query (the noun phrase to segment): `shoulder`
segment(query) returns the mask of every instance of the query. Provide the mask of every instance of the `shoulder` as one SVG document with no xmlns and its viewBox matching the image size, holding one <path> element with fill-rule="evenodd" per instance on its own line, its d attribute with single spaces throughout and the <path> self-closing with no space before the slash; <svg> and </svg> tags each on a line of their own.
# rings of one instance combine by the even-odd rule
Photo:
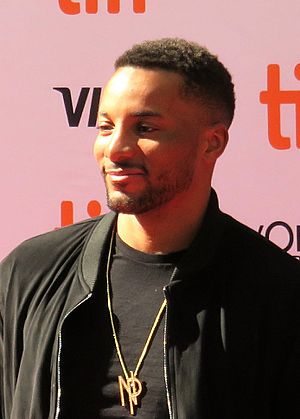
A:
<svg viewBox="0 0 300 419">
<path fill-rule="evenodd" d="M 24 259 L 36 257 L 48 259 L 53 257 L 57 253 L 58 253 L 63 249 L 73 248 L 82 246 L 83 243 L 91 231 L 103 216 L 90 219 L 65 227 L 52 231 L 44 233 L 26 240 L 19 245 L 5 258 L 3 262 L 16 260 L 20 261 Z"/>
<path fill-rule="evenodd" d="M 262 261 L 265 263 L 272 261 L 272 265 L 277 263 L 289 265 L 297 270 L 300 270 L 300 264 L 298 260 L 290 255 L 275 244 L 254 230 L 238 221 L 226 214 L 222 213 L 223 218 L 225 222 L 225 241 L 230 245 L 230 249 L 237 253 L 241 257 L 246 259 L 255 257 Z"/>
<path fill-rule="evenodd" d="M 224 232 L 219 254 L 222 261 L 222 265 L 227 275 L 227 283 L 242 288 L 247 285 L 254 290 L 263 292 L 263 294 L 271 296 L 275 293 L 291 297 L 294 295 L 300 296 L 300 265 L 299 261 L 255 231 L 231 217 L 222 213 L 223 220 L 225 225 Z"/>
<path fill-rule="evenodd" d="M 24 241 L 11 252 L 0 264 L 0 285 L 1 293 L 4 292 L 12 278 L 15 285 L 22 283 L 25 288 L 28 284 L 30 280 L 31 283 L 39 280 L 36 278 L 42 278 L 45 273 L 69 267 L 76 262 L 85 244 L 95 228 L 104 216 L 95 217 L 66 227 L 42 234 Z"/>
<path fill-rule="evenodd" d="M 216 193 L 213 189 L 205 218 L 201 227 L 200 232 L 205 239 L 205 246 L 209 245 L 212 250 L 212 254 L 216 254 L 215 266 L 220 266 L 220 269 L 238 267 L 244 268 L 251 272 L 267 271 L 271 272 L 284 273 L 288 271 L 300 272 L 300 265 L 299 261 L 257 232 L 229 215 L 220 210 Z"/>
</svg>

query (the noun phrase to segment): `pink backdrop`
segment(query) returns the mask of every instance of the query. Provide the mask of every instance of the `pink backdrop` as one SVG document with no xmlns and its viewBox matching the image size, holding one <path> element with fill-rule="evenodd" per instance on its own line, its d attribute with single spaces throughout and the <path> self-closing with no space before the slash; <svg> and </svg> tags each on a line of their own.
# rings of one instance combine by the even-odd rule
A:
<svg viewBox="0 0 300 419">
<path fill-rule="evenodd" d="M 275 0 L 243 2 L 236 0 L 202 2 L 198 0 L 88 0 L 84 1 L 54 0 L 46 2 L 9 0 L 0 2 L 1 102 L 1 232 L 0 259 L 21 241 L 31 236 L 99 213 L 99 202 L 106 212 L 104 188 L 92 155 L 92 146 L 96 133 L 93 113 L 102 87 L 112 72 L 114 59 L 125 49 L 142 40 L 165 36 L 177 36 L 197 41 L 216 53 L 232 73 L 236 85 L 237 109 L 229 145 L 226 152 L 219 162 L 214 179 L 214 185 L 219 193 L 222 209 L 264 234 L 295 256 L 300 257 L 300 220 L 298 213 L 300 198 L 298 191 L 300 144 L 300 61 L 299 50 L 300 28 L 299 22 L 300 4 L 298 0 L 283 1 Z"/>
</svg>

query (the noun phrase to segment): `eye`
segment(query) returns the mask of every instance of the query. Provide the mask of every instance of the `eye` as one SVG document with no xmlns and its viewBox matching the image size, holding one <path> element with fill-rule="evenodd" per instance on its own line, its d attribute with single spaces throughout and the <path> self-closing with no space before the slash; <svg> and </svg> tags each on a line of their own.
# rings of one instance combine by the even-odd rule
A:
<svg viewBox="0 0 300 419">
<path fill-rule="evenodd" d="M 99 131 L 101 135 L 109 135 L 113 129 L 113 125 L 111 123 L 105 122 L 100 122 L 97 128 Z"/>
<path fill-rule="evenodd" d="M 137 130 L 138 132 L 142 134 L 154 132 L 152 131 L 155 131 L 155 127 L 154 129 L 153 127 L 143 123 L 139 124 L 138 123 Z"/>
</svg>

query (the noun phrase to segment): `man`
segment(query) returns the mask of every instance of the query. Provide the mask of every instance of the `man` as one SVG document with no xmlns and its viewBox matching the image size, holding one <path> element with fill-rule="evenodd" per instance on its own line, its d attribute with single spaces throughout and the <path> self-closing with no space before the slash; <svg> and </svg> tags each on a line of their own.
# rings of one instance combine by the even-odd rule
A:
<svg viewBox="0 0 300 419">
<path fill-rule="evenodd" d="M 234 92 L 230 75 L 217 58 L 199 45 L 178 39 L 163 39 L 134 46 L 116 61 L 116 70 L 103 92 L 99 111 L 97 136 L 94 152 L 105 182 L 111 213 L 25 241 L 5 259 L 0 270 L 1 356 L 1 397 L 2 419 L 82 418 L 128 418 L 135 414 L 138 418 L 209 419 L 300 418 L 300 412 L 300 303 L 300 264 L 256 233 L 220 211 L 216 195 L 210 186 L 215 162 L 225 148 L 234 111 Z"/>
</svg>

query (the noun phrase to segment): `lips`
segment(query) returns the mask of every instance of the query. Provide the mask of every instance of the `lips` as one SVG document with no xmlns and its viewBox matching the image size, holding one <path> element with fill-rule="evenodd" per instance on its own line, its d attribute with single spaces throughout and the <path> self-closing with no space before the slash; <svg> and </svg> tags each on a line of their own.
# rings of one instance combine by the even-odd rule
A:
<svg viewBox="0 0 300 419">
<path fill-rule="evenodd" d="M 133 180 L 133 178 L 140 177 L 145 175 L 145 171 L 140 168 L 127 168 L 109 169 L 109 168 L 104 170 L 105 176 L 109 176 L 110 180 L 115 183 L 119 183 L 128 182 L 129 180 Z"/>
</svg>

